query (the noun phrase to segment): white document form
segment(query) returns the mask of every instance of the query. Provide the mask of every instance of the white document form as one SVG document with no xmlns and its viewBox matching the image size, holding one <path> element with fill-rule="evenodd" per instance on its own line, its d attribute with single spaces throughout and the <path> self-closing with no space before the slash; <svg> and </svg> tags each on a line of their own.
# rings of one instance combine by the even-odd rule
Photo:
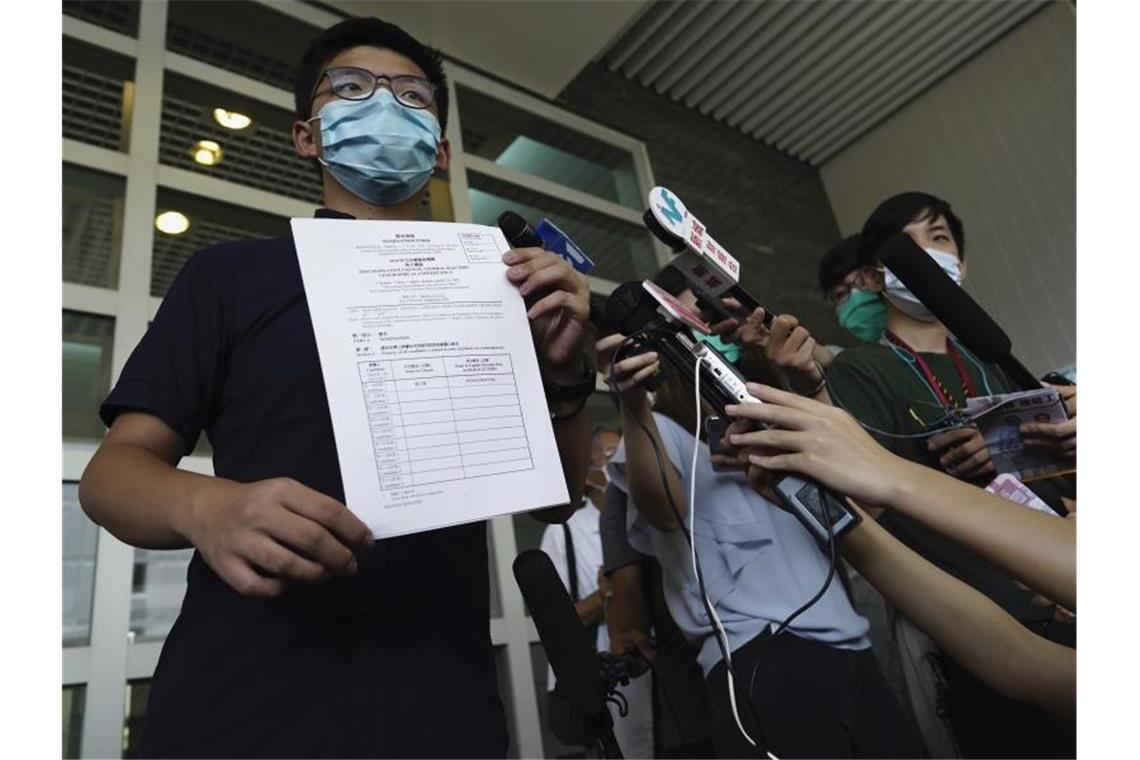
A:
<svg viewBox="0 0 1140 760">
<path fill-rule="evenodd" d="M 468 224 L 321 219 L 292 219 L 292 228 L 321 362 L 347 504 L 380 539 L 565 503 L 569 500 L 522 297 L 506 277 L 501 256 L 509 247 L 498 228 Z"/>
</svg>

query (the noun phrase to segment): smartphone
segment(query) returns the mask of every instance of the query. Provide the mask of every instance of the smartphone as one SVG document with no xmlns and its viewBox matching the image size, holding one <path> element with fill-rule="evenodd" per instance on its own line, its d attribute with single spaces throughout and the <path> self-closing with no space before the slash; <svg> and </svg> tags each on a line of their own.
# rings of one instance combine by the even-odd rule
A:
<svg viewBox="0 0 1140 760">
<path fill-rule="evenodd" d="M 1075 386 L 1075 383 L 1063 375 L 1055 371 L 1051 371 L 1042 377 L 1041 380 L 1046 383 L 1053 385 Z"/>
<path fill-rule="evenodd" d="M 737 451 L 733 447 L 723 444 L 722 441 L 732 420 L 726 417 L 711 415 L 705 419 L 705 428 L 711 457 L 719 455 L 735 457 Z M 714 461 L 712 465 L 715 471 L 723 471 L 727 468 L 721 466 Z"/>
<path fill-rule="evenodd" d="M 651 294 L 658 303 L 671 317 L 698 332 L 707 335 L 712 333 L 711 326 L 701 318 L 700 314 L 690 308 L 652 281 L 647 280 L 642 283 L 645 290 Z"/>
</svg>

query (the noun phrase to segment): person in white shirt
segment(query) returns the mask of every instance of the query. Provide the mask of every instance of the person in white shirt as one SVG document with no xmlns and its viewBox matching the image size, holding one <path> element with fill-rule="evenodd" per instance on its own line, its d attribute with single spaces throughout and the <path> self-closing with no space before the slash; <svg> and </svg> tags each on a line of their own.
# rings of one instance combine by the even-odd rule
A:
<svg viewBox="0 0 1140 760">
<path fill-rule="evenodd" d="M 598 625 L 596 644 L 597 650 L 608 651 L 609 641 L 605 626 L 601 624 L 604 614 L 604 600 L 609 591 L 608 579 L 601 573 L 602 551 L 599 531 L 600 509 L 608 480 L 604 468 L 620 443 L 621 433 L 615 430 L 600 427 L 594 430 L 591 441 L 591 457 L 583 505 L 563 525 L 550 525 L 545 530 L 539 548 L 550 556 L 563 584 L 571 594 L 578 614 L 584 626 Z M 575 557 L 576 579 L 571 580 L 567 534 Z M 548 688 L 553 689 L 554 677 L 548 665 Z"/>
<path fill-rule="evenodd" d="M 605 467 L 620 444 L 621 433 L 613 428 L 597 427 L 592 437 L 592 448 L 583 506 L 563 525 L 548 525 L 539 548 L 549 555 L 564 585 L 571 594 L 583 625 L 587 627 L 597 626 L 595 644 L 597 651 L 610 651 L 608 628 L 604 623 L 605 604 L 610 592 L 610 581 L 602 571 L 603 559 L 599 524 L 604 496 L 609 480 Z M 632 681 L 630 685 L 619 688 L 630 708 L 624 719 L 612 707 L 615 735 L 626 757 L 653 757 L 652 699 L 650 679 L 646 676 Z M 572 549 L 577 578 L 575 584 L 570 581 L 570 545 Z M 548 691 L 554 689 L 556 679 L 548 664 Z"/>
<path fill-rule="evenodd" d="M 778 755 L 814 757 L 912 757 L 915 753 L 897 705 L 876 664 L 867 636 L 868 622 L 855 612 L 841 584 L 831 575 L 829 559 L 796 518 L 752 492 L 741 473 L 714 470 L 707 444 L 693 434 L 706 410 L 696 410 L 692 390 L 674 373 L 663 376 L 651 401 L 642 383 L 662 372 L 657 353 L 651 352 L 615 361 L 610 374 L 620 398 L 625 438 L 608 469 L 615 485 L 629 494 L 628 531 L 631 547 L 657 558 L 663 570 L 666 602 L 676 624 L 696 647 L 708 690 L 712 738 L 718 757 L 764 757 L 771 751 Z M 703 584 L 695 576 L 688 541 L 690 534 L 703 568 Z M 625 339 L 619 335 L 601 339 L 598 353 L 612 352 Z M 685 288 L 675 296 L 691 308 L 696 298 Z M 728 659 L 717 640 L 730 654 L 735 675 L 729 680 Z"/>
</svg>

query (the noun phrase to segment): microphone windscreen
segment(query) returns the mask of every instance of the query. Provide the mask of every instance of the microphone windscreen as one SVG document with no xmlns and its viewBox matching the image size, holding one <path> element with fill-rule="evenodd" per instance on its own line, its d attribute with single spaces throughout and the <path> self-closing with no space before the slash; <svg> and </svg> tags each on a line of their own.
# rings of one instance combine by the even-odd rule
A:
<svg viewBox="0 0 1140 760">
<path fill-rule="evenodd" d="M 649 231 L 656 237 L 672 249 L 673 253 L 679 253 L 685 249 L 686 245 L 685 241 L 665 228 L 656 218 L 651 210 L 646 210 L 643 215 L 643 222 Z"/>
<path fill-rule="evenodd" d="M 543 242 L 536 232 L 524 218 L 515 212 L 507 210 L 502 212 L 498 218 L 497 224 L 512 248 L 543 247 Z"/>
<path fill-rule="evenodd" d="M 645 289 L 641 282 L 631 281 L 618 286 L 606 299 L 605 308 L 605 316 L 618 332 L 628 336 L 638 332 L 657 315 L 657 302 Z"/>
<path fill-rule="evenodd" d="M 1009 337 L 978 303 L 945 273 L 935 260 L 905 234 L 900 233 L 886 240 L 878 251 L 879 259 L 965 347 L 984 362 L 1001 362 L 1010 356 L 1012 345 Z"/>
<path fill-rule="evenodd" d="M 519 554 L 512 565 L 514 574 L 562 692 L 571 705 L 588 724 L 604 718 L 601 714 L 605 712 L 601 674 L 594 648 L 569 596 L 548 555 L 540 550 L 528 550 Z"/>
</svg>

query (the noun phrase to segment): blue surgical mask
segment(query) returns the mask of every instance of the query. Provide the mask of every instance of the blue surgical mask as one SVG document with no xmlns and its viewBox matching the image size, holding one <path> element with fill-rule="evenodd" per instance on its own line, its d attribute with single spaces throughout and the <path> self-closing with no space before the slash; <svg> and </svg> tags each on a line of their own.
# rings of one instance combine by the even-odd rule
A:
<svg viewBox="0 0 1140 760">
<path fill-rule="evenodd" d="M 719 335 L 707 335 L 694 331 L 696 341 L 704 343 L 714 348 L 718 351 L 731 363 L 735 363 L 740 357 L 742 352 L 740 346 L 736 344 L 723 341 Z"/>
<path fill-rule="evenodd" d="M 323 106 L 315 119 L 320 119 L 322 163 L 336 181 L 356 196 L 373 205 L 392 206 L 407 200 L 427 184 L 436 162 L 441 134 L 439 122 L 428 110 L 409 108 L 400 104 L 387 89 L 377 89 L 371 98 L 360 101 L 335 99 Z"/>
</svg>

